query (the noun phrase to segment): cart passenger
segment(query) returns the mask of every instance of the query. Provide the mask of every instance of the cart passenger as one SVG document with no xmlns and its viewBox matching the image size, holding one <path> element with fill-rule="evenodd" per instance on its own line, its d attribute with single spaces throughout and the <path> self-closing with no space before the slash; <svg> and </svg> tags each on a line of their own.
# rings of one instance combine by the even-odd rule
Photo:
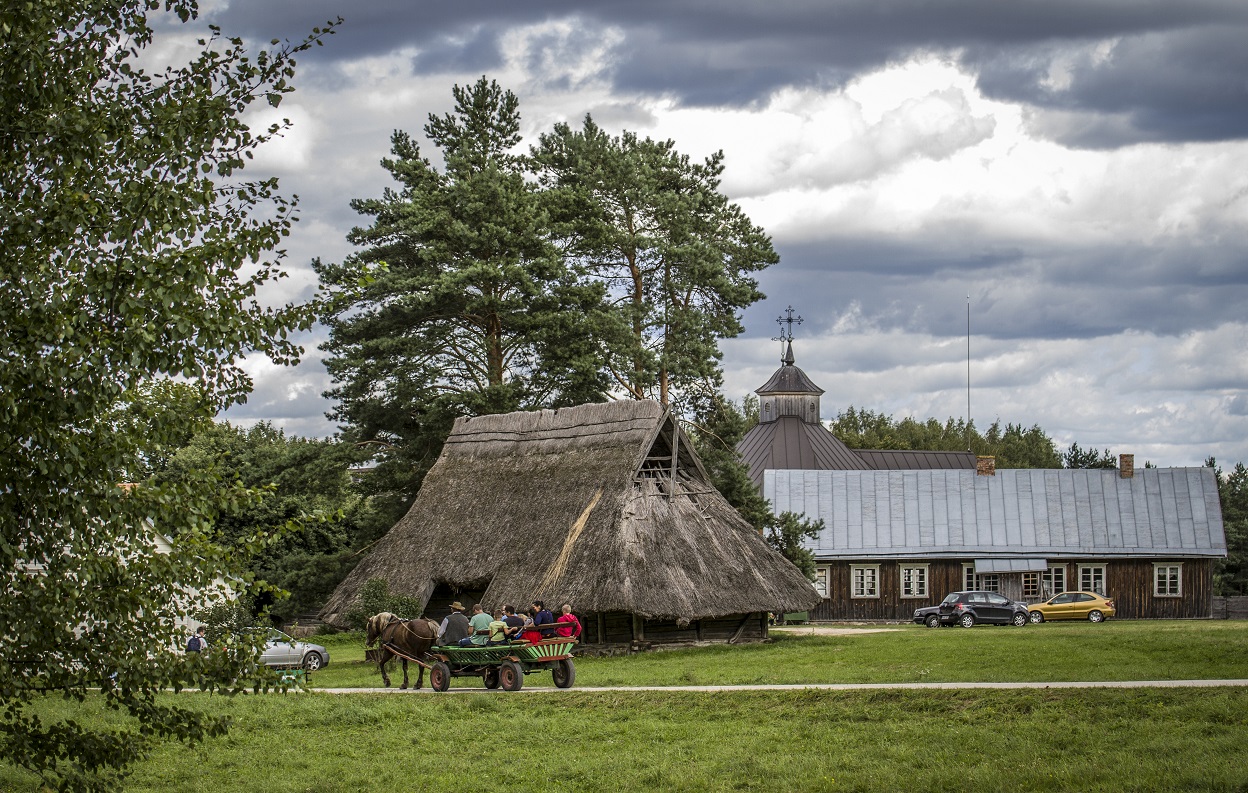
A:
<svg viewBox="0 0 1248 793">
<path fill-rule="evenodd" d="M 517 615 L 514 607 L 505 604 L 503 620 L 507 625 L 506 634 L 509 640 L 514 640 L 518 637 L 525 626 L 527 621 L 524 617 Z"/>
<path fill-rule="evenodd" d="M 488 645 L 498 645 L 510 643 L 510 640 L 507 634 L 507 624 L 503 619 L 503 611 L 500 609 L 495 611 L 494 618 L 488 623 Z"/>
<path fill-rule="evenodd" d="M 534 600 L 531 609 L 533 623 L 544 639 L 554 635 L 554 629 L 551 627 L 543 627 L 552 625 L 555 621 L 553 615 L 545 606 L 542 600 Z"/>
<path fill-rule="evenodd" d="M 458 645 L 460 641 L 468 636 L 471 629 L 468 618 L 463 614 L 464 606 L 458 600 L 450 605 L 451 612 L 441 623 L 437 641 L 439 645 Z"/>
<path fill-rule="evenodd" d="M 582 632 L 582 626 L 579 620 L 572 612 L 572 607 L 566 603 L 561 606 L 561 615 L 556 621 L 555 635 L 559 637 L 579 639 Z"/>
<path fill-rule="evenodd" d="M 490 614 L 485 613 L 481 605 L 478 603 L 473 605 L 473 615 L 469 622 L 470 630 L 470 635 L 459 641 L 459 646 L 485 646 L 489 637 Z"/>
<path fill-rule="evenodd" d="M 528 642 L 539 642 L 550 636 L 550 628 L 543 628 L 544 624 L 554 623 L 554 616 L 543 606 L 542 601 L 534 601 L 529 607 L 529 622 L 524 624 L 524 632 L 519 634 L 521 638 Z"/>
</svg>

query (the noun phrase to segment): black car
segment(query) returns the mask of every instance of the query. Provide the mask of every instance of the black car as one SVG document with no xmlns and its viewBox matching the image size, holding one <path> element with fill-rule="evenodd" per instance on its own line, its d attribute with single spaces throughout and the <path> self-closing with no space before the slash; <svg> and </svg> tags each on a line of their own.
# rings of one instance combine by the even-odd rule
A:
<svg viewBox="0 0 1248 793">
<path fill-rule="evenodd" d="M 932 628 L 957 624 L 968 628 L 980 623 L 1026 626 L 1029 620 L 1029 610 L 1026 604 L 1010 600 L 998 593 L 983 591 L 965 591 L 951 593 L 937 606 L 915 609 L 912 620 Z"/>
</svg>

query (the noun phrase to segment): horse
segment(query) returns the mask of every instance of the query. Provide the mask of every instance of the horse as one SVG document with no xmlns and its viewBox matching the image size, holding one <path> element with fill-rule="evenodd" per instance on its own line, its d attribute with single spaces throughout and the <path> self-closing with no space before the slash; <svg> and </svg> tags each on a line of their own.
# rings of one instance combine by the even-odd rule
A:
<svg viewBox="0 0 1248 793">
<path fill-rule="evenodd" d="M 408 671 L 408 659 L 422 661 L 435 641 L 439 630 L 438 623 L 423 618 L 405 620 L 392 613 L 382 612 L 370 618 L 367 623 L 366 647 L 370 648 L 377 642 L 379 666 L 385 686 L 389 687 L 391 683 L 386 671 L 386 664 L 396 655 L 402 660 L 403 678 L 401 689 L 407 689 L 409 684 Z M 418 663 L 419 674 L 414 688 L 422 689 L 424 667 Z"/>
</svg>

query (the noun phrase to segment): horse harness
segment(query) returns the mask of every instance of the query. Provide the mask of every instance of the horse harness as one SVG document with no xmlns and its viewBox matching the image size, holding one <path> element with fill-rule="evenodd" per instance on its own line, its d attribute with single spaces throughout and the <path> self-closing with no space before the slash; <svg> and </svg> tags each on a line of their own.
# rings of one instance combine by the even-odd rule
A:
<svg viewBox="0 0 1248 793">
<path fill-rule="evenodd" d="M 414 620 L 405 620 L 393 615 L 389 621 L 381 630 L 379 636 L 379 645 L 397 657 L 425 666 L 420 660 L 399 649 L 393 641 L 394 631 L 398 625 L 410 633 L 414 633 L 409 625 Z M 438 627 L 432 620 L 422 619 L 433 631 L 433 638 L 436 638 Z"/>
</svg>

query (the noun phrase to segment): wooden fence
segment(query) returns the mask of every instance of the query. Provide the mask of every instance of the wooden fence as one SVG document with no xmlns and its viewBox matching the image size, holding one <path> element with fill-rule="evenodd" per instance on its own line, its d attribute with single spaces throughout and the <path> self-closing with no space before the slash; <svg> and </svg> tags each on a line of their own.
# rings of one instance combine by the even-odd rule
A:
<svg viewBox="0 0 1248 793">
<path fill-rule="evenodd" d="M 1213 596 L 1212 601 L 1212 618 L 1217 619 L 1248 619 L 1248 596 L 1239 596 L 1229 597 Z"/>
</svg>

